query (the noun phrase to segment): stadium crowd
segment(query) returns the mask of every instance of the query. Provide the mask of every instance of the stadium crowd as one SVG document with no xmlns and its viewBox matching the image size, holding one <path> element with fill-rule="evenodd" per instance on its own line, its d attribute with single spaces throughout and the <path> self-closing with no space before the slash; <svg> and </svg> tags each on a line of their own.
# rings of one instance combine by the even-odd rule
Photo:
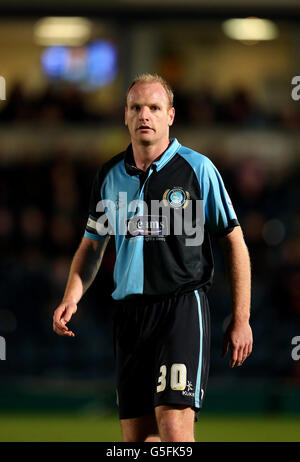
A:
<svg viewBox="0 0 300 462">
<path fill-rule="evenodd" d="M 216 124 L 240 128 L 282 128 L 293 131 L 298 129 L 300 122 L 300 113 L 299 106 L 292 101 L 275 110 L 268 107 L 259 102 L 249 89 L 245 86 L 235 86 L 227 97 L 219 97 L 212 86 L 203 83 L 198 89 L 190 91 L 174 87 L 175 97 L 174 103 L 176 110 L 176 123 L 183 124 L 209 126 Z M 96 110 L 88 105 L 87 94 L 71 83 L 48 83 L 42 90 L 31 93 L 26 90 L 23 83 L 16 81 L 12 87 L 6 104 L 1 111 L 1 123 L 36 123 L 50 125 L 65 123 L 79 124 L 95 122 L 108 123 L 120 122 L 120 114 L 123 114 L 123 106 L 119 104 L 106 105 L 105 109 Z"/>
</svg>

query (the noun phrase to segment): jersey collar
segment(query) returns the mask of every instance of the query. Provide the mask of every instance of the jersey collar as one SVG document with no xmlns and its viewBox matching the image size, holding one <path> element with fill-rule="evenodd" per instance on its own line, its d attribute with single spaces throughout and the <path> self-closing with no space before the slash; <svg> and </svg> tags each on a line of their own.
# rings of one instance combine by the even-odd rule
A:
<svg viewBox="0 0 300 462">
<path fill-rule="evenodd" d="M 176 138 L 171 140 L 170 139 L 171 143 L 165 151 L 158 161 L 152 163 L 150 167 L 152 166 L 158 171 L 162 169 L 174 156 L 178 150 L 181 145 Z M 124 160 L 127 173 L 131 175 L 138 175 L 144 172 L 136 167 L 134 160 L 132 149 L 132 145 L 130 144 L 127 149 L 125 153 L 125 158 Z"/>
<path fill-rule="evenodd" d="M 174 138 L 169 146 L 158 161 L 152 163 L 152 165 L 156 165 L 156 170 L 158 171 L 166 165 L 174 156 L 177 152 L 180 146 L 179 141 L 175 138 Z"/>
</svg>

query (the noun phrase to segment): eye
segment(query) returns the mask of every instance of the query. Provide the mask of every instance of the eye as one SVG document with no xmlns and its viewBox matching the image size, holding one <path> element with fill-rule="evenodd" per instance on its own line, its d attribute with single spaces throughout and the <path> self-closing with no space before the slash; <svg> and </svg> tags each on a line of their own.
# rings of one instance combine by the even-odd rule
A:
<svg viewBox="0 0 300 462">
<path fill-rule="evenodd" d="M 159 110 L 159 107 L 156 105 L 152 105 L 151 108 L 151 110 L 155 111 Z"/>
<path fill-rule="evenodd" d="M 140 110 L 140 106 L 138 105 L 134 105 L 133 104 L 132 109 L 137 112 Z"/>
</svg>

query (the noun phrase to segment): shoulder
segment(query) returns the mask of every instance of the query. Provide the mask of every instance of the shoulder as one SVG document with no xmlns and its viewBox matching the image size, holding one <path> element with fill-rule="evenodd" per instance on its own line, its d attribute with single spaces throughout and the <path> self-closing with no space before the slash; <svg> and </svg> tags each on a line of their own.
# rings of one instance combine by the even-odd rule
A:
<svg viewBox="0 0 300 462">
<path fill-rule="evenodd" d="M 106 162 L 97 170 L 96 177 L 96 181 L 100 183 L 102 183 L 107 175 L 123 161 L 126 153 L 126 151 L 124 151 L 114 156 Z"/>
<path fill-rule="evenodd" d="M 196 151 L 190 148 L 181 145 L 178 151 L 178 154 L 186 160 L 195 171 L 195 172 L 199 174 L 212 169 L 216 169 L 213 163 L 207 156 Z"/>
</svg>

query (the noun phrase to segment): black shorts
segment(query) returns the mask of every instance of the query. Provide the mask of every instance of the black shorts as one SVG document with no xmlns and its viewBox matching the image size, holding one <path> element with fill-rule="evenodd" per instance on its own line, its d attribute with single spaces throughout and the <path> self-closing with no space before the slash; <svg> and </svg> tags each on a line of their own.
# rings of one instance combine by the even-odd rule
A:
<svg viewBox="0 0 300 462">
<path fill-rule="evenodd" d="M 114 347 L 116 363 L 117 389 L 117 401 L 120 419 L 132 418 L 154 413 L 154 408 L 159 405 L 184 405 L 189 406 L 195 410 L 196 414 L 202 406 L 203 399 L 205 394 L 209 369 L 210 347 L 210 319 L 208 301 L 205 293 L 200 290 L 196 290 L 184 294 L 176 295 L 154 303 L 138 304 L 127 302 L 119 302 L 114 319 Z"/>
</svg>

